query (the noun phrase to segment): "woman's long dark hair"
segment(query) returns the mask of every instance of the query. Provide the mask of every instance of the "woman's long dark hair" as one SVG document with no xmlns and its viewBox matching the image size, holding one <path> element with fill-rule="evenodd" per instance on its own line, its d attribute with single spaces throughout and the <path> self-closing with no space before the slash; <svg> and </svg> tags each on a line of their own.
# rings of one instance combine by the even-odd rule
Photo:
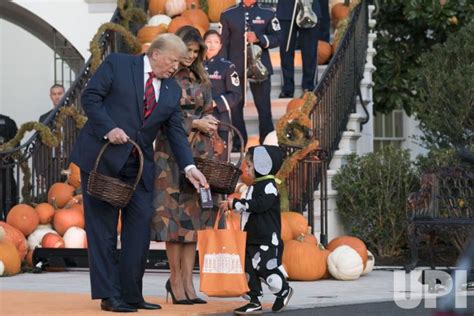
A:
<svg viewBox="0 0 474 316">
<path fill-rule="evenodd" d="M 198 30 L 192 26 L 187 25 L 178 29 L 175 34 L 182 39 L 185 44 L 196 43 L 199 45 L 199 50 L 198 55 L 196 59 L 189 67 L 194 73 L 197 77 L 201 84 L 210 85 L 210 81 L 207 73 L 205 69 L 203 64 L 206 53 L 207 47 L 204 42 Z"/>
</svg>

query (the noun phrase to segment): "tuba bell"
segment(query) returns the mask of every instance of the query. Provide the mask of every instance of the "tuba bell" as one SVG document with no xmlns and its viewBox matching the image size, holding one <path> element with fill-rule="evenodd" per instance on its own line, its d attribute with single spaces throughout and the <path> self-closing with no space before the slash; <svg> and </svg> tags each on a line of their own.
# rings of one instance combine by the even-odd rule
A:
<svg viewBox="0 0 474 316">
<path fill-rule="evenodd" d="M 247 77 L 249 82 L 256 83 L 260 83 L 268 79 L 269 75 L 268 71 L 264 64 L 263 64 L 261 60 L 262 50 L 258 45 L 254 45 L 253 43 L 249 43 L 247 47 Z"/>
<path fill-rule="evenodd" d="M 317 16 L 311 7 L 312 5 L 312 0 L 296 0 L 298 4 L 298 13 L 296 17 L 296 24 L 301 28 L 312 28 L 316 26 L 318 22 L 318 20 Z"/>
</svg>

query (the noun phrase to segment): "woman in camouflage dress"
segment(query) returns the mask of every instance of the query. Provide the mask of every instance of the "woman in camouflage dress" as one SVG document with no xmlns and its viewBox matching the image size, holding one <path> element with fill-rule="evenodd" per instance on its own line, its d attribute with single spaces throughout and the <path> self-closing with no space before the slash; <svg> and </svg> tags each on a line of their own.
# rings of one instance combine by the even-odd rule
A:
<svg viewBox="0 0 474 316">
<path fill-rule="evenodd" d="M 166 290 L 171 293 L 174 304 L 180 304 L 207 303 L 197 297 L 192 280 L 192 273 L 195 261 L 197 231 L 208 226 L 212 226 L 216 206 L 212 209 L 205 209 L 201 208 L 198 195 L 195 189 L 180 172 L 166 137 L 165 133 L 158 133 L 155 145 L 155 156 L 156 168 L 154 202 L 155 212 L 152 223 L 152 240 L 166 241 L 166 250 L 170 268 L 170 278 L 166 285 Z M 198 30 L 193 27 L 187 26 L 180 28 L 176 33 L 188 47 L 188 57 L 182 60 L 179 68 L 174 77 L 182 88 L 181 104 L 183 112 L 185 128 L 192 143 L 194 157 L 212 158 L 214 154 L 211 137 L 217 130 L 217 120 L 211 115 L 213 111 L 210 82 L 203 65 L 206 47 Z M 219 202 L 215 196 L 214 205 Z"/>
</svg>

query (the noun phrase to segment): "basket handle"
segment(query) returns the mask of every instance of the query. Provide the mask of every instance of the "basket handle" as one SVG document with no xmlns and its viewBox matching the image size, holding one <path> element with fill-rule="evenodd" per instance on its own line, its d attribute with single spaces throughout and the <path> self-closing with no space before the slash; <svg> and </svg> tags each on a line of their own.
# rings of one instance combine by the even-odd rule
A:
<svg viewBox="0 0 474 316">
<path fill-rule="evenodd" d="M 233 131 L 231 132 L 236 133 L 240 140 L 240 155 L 239 160 L 236 165 L 237 168 L 240 168 L 241 165 L 244 157 L 244 147 L 243 142 L 244 144 L 243 138 L 239 130 L 231 124 L 223 122 L 220 122 L 217 124 L 228 127 Z M 200 132 L 198 131 L 193 134 L 191 139 L 189 143 L 190 143 L 191 146 L 194 142 L 196 138 L 196 135 Z"/>
<path fill-rule="evenodd" d="M 139 155 L 140 165 L 139 164 L 139 169 L 137 175 L 137 177 L 133 186 L 134 191 L 139 182 L 142 175 L 144 162 L 144 159 L 142 151 L 138 144 L 136 142 L 129 138 L 128 141 L 129 142 L 136 148 Z M 93 171 L 97 171 L 98 165 L 101 158 L 106 149 L 111 143 L 110 141 L 107 141 L 102 147 L 96 159 L 96 160 Z"/>
</svg>

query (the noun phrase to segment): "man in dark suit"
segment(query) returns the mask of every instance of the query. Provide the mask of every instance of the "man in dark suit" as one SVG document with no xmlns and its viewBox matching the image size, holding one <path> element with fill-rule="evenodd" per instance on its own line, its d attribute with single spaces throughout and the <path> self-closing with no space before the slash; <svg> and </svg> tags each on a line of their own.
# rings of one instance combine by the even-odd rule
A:
<svg viewBox="0 0 474 316">
<path fill-rule="evenodd" d="M 318 17 L 318 22 L 316 26 L 312 28 L 301 28 L 292 20 L 295 2 L 297 0 L 279 0 L 277 6 L 277 16 L 281 24 L 281 42 L 280 47 L 281 67 L 283 75 L 283 86 L 279 98 L 293 98 L 295 86 L 294 79 L 294 55 L 297 39 L 301 51 L 303 67 L 302 89 L 305 91 L 313 91 L 315 87 L 315 79 L 317 67 L 317 50 L 318 40 L 329 41 L 329 15 L 328 0 L 313 0 L 311 8 Z M 291 35 L 291 39 L 288 51 L 286 51 L 288 39 Z M 290 35 L 290 29 L 293 21 L 293 28 Z"/>
<path fill-rule="evenodd" d="M 271 91 L 271 81 L 270 77 L 273 73 L 273 70 L 268 49 L 279 46 L 280 30 L 280 26 L 273 9 L 264 8 L 257 4 L 255 0 L 242 0 L 242 2 L 221 13 L 219 29 L 220 28 L 223 46 L 220 54 L 225 58 L 234 64 L 241 83 L 243 99 L 236 106 L 231 108 L 232 124 L 239 130 L 243 137 L 245 146 L 247 142 L 247 133 L 244 118 L 243 108 L 245 103 L 245 91 L 247 88 L 244 83 L 245 66 L 244 55 L 244 50 L 247 46 L 245 42 L 245 37 L 248 43 L 252 43 L 259 46 L 262 50 L 261 61 L 268 71 L 269 75 L 267 79 L 260 83 L 250 82 L 250 87 L 258 113 L 259 125 L 259 140 L 261 144 L 268 133 L 274 130 L 272 118 L 270 93 Z M 240 139 L 234 136 L 234 145 L 233 151 L 240 151 Z"/>
<path fill-rule="evenodd" d="M 64 86 L 60 84 L 55 84 L 50 87 L 50 93 L 49 95 L 52 102 L 53 108 L 47 112 L 41 115 L 38 122 L 45 123 L 46 119 L 50 114 L 59 104 L 64 95 L 65 91 Z M 50 128 L 52 125 L 52 121 L 50 121 L 48 125 Z"/>
<path fill-rule="evenodd" d="M 111 54 L 103 62 L 89 82 L 81 97 L 82 105 L 88 117 L 88 121 L 81 131 L 70 158 L 80 167 L 85 209 L 85 225 L 87 234 L 92 294 L 92 299 L 102 299 L 101 309 L 118 312 L 132 312 L 138 309 L 160 309 L 159 305 L 145 302 L 142 293 L 142 283 L 150 240 L 150 224 L 153 212 L 152 203 L 155 173 L 155 167 L 153 157 L 153 142 L 160 127 L 165 130 L 178 163 L 185 172 L 188 179 L 197 189 L 201 186 L 208 187 L 205 177 L 194 165 L 191 151 L 183 126 L 183 119 L 179 104 L 181 89 L 173 79 L 169 79 L 176 70 L 182 57 L 186 55 L 187 49 L 181 39 L 173 34 L 161 34 L 150 46 L 146 55 L 136 56 L 120 54 Z M 117 236 L 118 208 L 104 201 L 94 198 L 87 193 L 87 183 L 100 149 L 108 140 L 113 144 L 107 148 L 100 161 L 98 172 L 128 182 L 133 182 L 136 178 L 139 166 L 138 158 L 128 138 L 139 144 L 144 156 L 144 165 L 142 177 L 128 205 L 122 208 L 121 255 L 116 258 Z"/>
</svg>

